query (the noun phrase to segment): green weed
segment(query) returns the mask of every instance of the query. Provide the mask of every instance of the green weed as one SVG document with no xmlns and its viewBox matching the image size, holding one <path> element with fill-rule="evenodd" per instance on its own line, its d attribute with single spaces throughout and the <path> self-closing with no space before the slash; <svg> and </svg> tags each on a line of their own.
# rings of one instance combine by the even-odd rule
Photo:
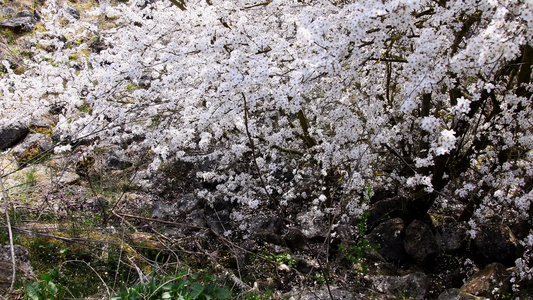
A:
<svg viewBox="0 0 533 300">
<path fill-rule="evenodd" d="M 368 265 L 364 263 L 367 258 L 367 254 L 369 250 L 376 250 L 381 246 L 377 245 L 372 246 L 368 240 L 364 236 L 367 230 L 367 221 L 371 211 L 365 210 L 361 216 L 357 226 L 359 237 L 355 245 L 348 246 L 340 245 L 338 247 L 341 252 L 343 252 L 344 256 L 351 261 L 356 264 L 361 264 L 361 270 L 355 269 L 355 273 L 361 272 L 365 276 L 368 272 Z M 373 193 L 372 186 L 367 184 L 365 190 L 363 197 L 363 203 L 369 202 L 371 197 Z"/>
<path fill-rule="evenodd" d="M 173 299 L 188 300 L 197 299 L 201 300 L 216 299 L 230 299 L 232 294 L 229 290 L 219 286 L 211 277 L 202 277 L 197 273 L 189 274 L 183 272 L 178 275 L 172 276 L 166 276 L 158 278 L 153 278 L 150 282 L 140 284 L 130 287 L 122 287 L 117 295 L 111 297 L 111 300 L 155 299 Z"/>
<path fill-rule="evenodd" d="M 43 299 L 58 300 L 63 299 L 63 297 L 67 291 L 61 284 L 57 284 L 57 280 L 59 279 L 59 274 L 57 270 L 52 269 L 42 275 L 40 280 L 33 282 L 25 284 L 25 294 L 24 299 L 39 300 Z"/>
</svg>

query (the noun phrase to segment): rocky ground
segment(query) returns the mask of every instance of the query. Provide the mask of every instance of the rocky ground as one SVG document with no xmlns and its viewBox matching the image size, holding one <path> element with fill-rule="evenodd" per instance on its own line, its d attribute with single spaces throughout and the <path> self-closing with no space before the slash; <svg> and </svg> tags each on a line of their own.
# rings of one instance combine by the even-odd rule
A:
<svg viewBox="0 0 533 300">
<path fill-rule="evenodd" d="M 1 170 L 7 191 L 13 227 L 20 243 L 15 250 L 21 280 L 34 280 L 48 258 L 41 255 L 43 250 L 32 246 L 32 239 L 45 238 L 48 244 L 58 241 L 60 249 L 74 249 L 76 244 L 93 244 L 99 250 L 85 256 L 90 261 L 97 255 L 104 255 L 111 245 L 128 245 L 127 269 L 136 274 L 130 283 L 143 281 L 157 268 L 169 272 L 153 253 L 163 253 L 168 262 L 182 261 L 182 266 L 205 270 L 219 277 L 239 295 L 259 290 L 266 297 L 277 299 L 488 299 L 532 298 L 528 282 L 513 282 L 514 260 L 517 248 L 512 228 L 497 221 L 482 225 L 474 238 L 468 233 L 470 226 L 451 217 L 453 211 L 434 212 L 422 220 L 409 221 L 404 209 L 407 200 L 399 196 L 381 195 L 377 190 L 371 201 L 371 209 L 364 224 L 359 220 L 333 228 L 319 219 L 310 226 L 298 203 L 291 204 L 287 209 L 294 212 L 295 220 L 282 219 L 274 210 L 266 208 L 257 211 L 248 237 L 227 232 L 239 232 L 239 225 L 229 216 L 243 208 L 224 201 L 207 204 L 196 195 L 200 188 L 211 188 L 195 175 L 202 166 L 180 162 L 169 163 L 153 174 L 146 173 L 147 159 L 126 157 L 115 150 L 123 146 L 119 143 L 87 151 L 91 141 L 82 141 L 70 152 L 55 155 L 53 149 L 60 141 L 53 130 L 59 116 L 52 110 L 47 115 L 29 122 L 4 119 L 0 127 Z M 40 30 L 39 4 L 12 1 L 2 3 L 0 10 L 0 27 L 2 31 L 1 60 L 8 59 L 18 73 L 25 71 L 17 56 L 27 55 L 24 42 L 36 30 Z M 9 245 L 0 248 L 0 287 L 5 290 L 11 281 Z M 92 3 L 82 2 L 64 2 L 59 12 L 75 19 L 84 18 L 83 9 Z M 96 39 L 90 41 L 90 51 L 98 51 L 105 46 Z M 513 284 L 521 284 L 521 291 L 513 290 Z M 5 297 L 21 297 L 13 292 Z M 56 263 L 65 263 L 66 257 Z"/>
</svg>

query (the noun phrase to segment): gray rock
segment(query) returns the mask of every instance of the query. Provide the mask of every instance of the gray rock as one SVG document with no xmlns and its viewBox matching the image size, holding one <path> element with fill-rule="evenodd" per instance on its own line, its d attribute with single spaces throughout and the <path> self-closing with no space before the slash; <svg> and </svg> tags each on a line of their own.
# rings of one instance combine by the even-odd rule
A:
<svg viewBox="0 0 533 300">
<path fill-rule="evenodd" d="M 57 122 L 57 118 L 50 115 L 46 116 L 47 117 L 32 118 L 29 123 L 28 127 L 32 129 L 39 129 L 50 130 Z"/>
<path fill-rule="evenodd" d="M 399 197 L 392 198 L 381 200 L 373 204 L 368 219 L 368 225 L 371 229 L 378 224 L 389 219 L 398 218 L 404 219 L 408 213 L 406 209 L 408 202 L 406 198 Z M 352 225 L 357 225 L 356 223 Z"/>
<path fill-rule="evenodd" d="M 467 225 L 463 222 L 458 222 L 456 223 L 444 224 L 437 227 L 435 237 L 439 246 L 443 251 L 447 253 L 451 253 L 458 252 L 466 246 L 467 242 Z"/>
<path fill-rule="evenodd" d="M 16 14 L 16 17 L 22 18 L 20 17 L 29 17 L 33 18 L 35 17 L 34 13 L 30 12 L 32 11 L 26 10 L 22 10 Z"/>
<path fill-rule="evenodd" d="M 302 273 L 307 274 L 312 274 L 312 272 L 320 272 L 319 270 L 321 269 L 320 264 L 313 258 L 308 257 L 301 255 L 294 255 L 292 256 L 297 263 L 296 265 L 296 269 Z"/>
<path fill-rule="evenodd" d="M 252 239 L 255 239 L 269 243 L 282 246 L 286 246 L 281 235 L 281 229 L 283 224 L 280 219 L 276 216 L 272 215 L 260 215 L 250 220 L 249 224 L 248 229 L 252 236 Z"/>
<path fill-rule="evenodd" d="M 13 7 L 6 6 L 1 8 L 0 9 L 0 16 L 7 17 L 9 17 L 15 14 L 16 11 L 15 10 Z"/>
<path fill-rule="evenodd" d="M 108 48 L 103 39 L 102 40 L 100 36 L 97 37 L 92 39 L 89 45 L 89 47 L 92 51 L 93 52 L 98 54 L 102 51 Z"/>
<path fill-rule="evenodd" d="M 283 299 L 296 300 L 318 300 L 331 299 L 328 289 L 322 289 L 315 291 L 296 291 L 290 292 L 285 295 Z M 352 292 L 343 289 L 331 287 L 331 294 L 335 300 L 352 300 L 365 299 L 353 294 Z"/>
<path fill-rule="evenodd" d="M 314 212 L 303 212 L 296 215 L 296 220 L 301 224 L 300 226 L 304 235 L 309 239 L 324 240 L 328 234 L 328 229 L 326 220 L 322 218 L 318 218 L 314 217 Z"/>
<path fill-rule="evenodd" d="M 482 270 L 472 275 L 461 288 L 461 291 L 476 295 L 493 298 L 494 296 L 492 292 L 497 289 L 501 294 L 509 292 L 510 283 L 509 281 L 511 273 L 506 270 L 505 266 L 499 263 L 493 263 L 488 265 Z"/>
<path fill-rule="evenodd" d="M 41 157 L 45 153 L 52 150 L 54 146 L 52 143 L 51 138 L 43 134 L 35 133 L 31 133 L 26 136 L 23 141 L 13 148 L 13 153 L 19 163 L 25 163 Z"/>
<path fill-rule="evenodd" d="M 474 243 L 476 250 L 477 260 L 483 264 L 495 262 L 510 263 L 514 262 L 514 256 L 516 249 L 515 243 L 516 239 L 509 228 L 505 225 L 500 223 L 494 224 L 481 224 L 476 232 L 476 235 L 474 239 Z"/>
<path fill-rule="evenodd" d="M 109 206 L 109 201 L 106 199 L 102 197 L 94 197 L 92 198 L 87 200 L 86 203 L 87 206 L 90 210 L 104 214 Z"/>
<path fill-rule="evenodd" d="M 403 244 L 404 224 L 402 218 L 393 218 L 395 219 L 390 219 L 380 224 L 370 232 L 367 237 L 371 245 L 380 245 L 378 252 L 387 262 L 400 263 L 404 261 L 407 256 Z"/>
<path fill-rule="evenodd" d="M 192 193 L 182 195 L 177 201 L 176 204 L 176 209 L 178 214 L 182 216 L 186 216 L 187 215 L 194 210 L 196 210 L 202 207 L 202 201 L 196 197 L 196 195 Z"/>
<path fill-rule="evenodd" d="M 430 284 L 430 280 L 428 276 L 421 272 L 417 272 L 400 277 L 401 276 L 387 276 L 375 279 L 373 284 L 375 289 L 380 292 L 389 295 L 395 295 L 402 294 L 407 297 L 418 299 L 424 299 L 428 291 Z"/>
<path fill-rule="evenodd" d="M 73 172 L 65 172 L 61 174 L 59 178 L 58 183 L 60 186 L 71 185 L 75 184 L 76 183 L 80 180 L 80 176 L 77 174 Z"/>
<path fill-rule="evenodd" d="M 34 17 L 26 16 L 22 16 L 24 17 L 15 17 L 7 19 L 1 22 L 0 23 L 0 27 L 6 28 L 17 31 L 26 31 L 28 32 L 33 31 L 36 25 L 36 21 Z"/>
<path fill-rule="evenodd" d="M 433 282 L 437 282 L 438 288 L 434 290 L 435 296 L 447 289 L 450 288 L 460 287 L 464 282 L 468 276 L 467 272 L 469 271 L 464 264 L 466 257 L 462 257 L 457 254 L 449 254 L 444 252 L 440 252 L 432 263 L 424 266 L 426 270 L 434 274 L 432 278 Z"/>
<path fill-rule="evenodd" d="M 4 150 L 14 145 L 24 138 L 28 134 L 29 130 L 27 126 L 23 123 L 19 121 L 20 122 L 14 122 L 6 126 L 2 126 L 0 129 L 0 150 Z"/>
<path fill-rule="evenodd" d="M 191 225 L 201 227 L 206 227 L 205 217 L 204 213 L 202 209 L 199 209 L 192 211 L 187 215 L 186 222 Z"/>
<path fill-rule="evenodd" d="M 335 243 L 343 243 L 347 244 L 351 243 L 358 238 L 359 234 L 358 233 L 357 227 L 352 225 L 341 224 L 334 228 L 334 237 L 332 237 L 332 242 Z"/>
<path fill-rule="evenodd" d="M 471 294 L 464 292 L 459 289 L 452 288 L 445 291 L 440 294 L 437 300 L 483 300 L 488 298 L 485 298 L 477 297 Z"/>
<path fill-rule="evenodd" d="M 414 220 L 407 228 L 405 231 L 405 235 L 404 244 L 405 250 L 418 264 L 422 266 L 435 258 L 439 251 L 436 239 L 428 225 L 418 220 Z"/>
<path fill-rule="evenodd" d="M 227 231 L 231 230 L 230 217 L 230 211 L 228 210 L 222 210 L 220 211 L 216 211 L 212 214 L 206 215 L 206 222 L 208 227 L 221 234 L 223 234 Z"/>
<path fill-rule="evenodd" d="M 67 5 L 68 4 L 64 4 L 63 7 L 64 12 L 72 17 L 76 19 L 80 19 L 81 16 L 79 11 L 72 7 Z"/>
<path fill-rule="evenodd" d="M 17 278 L 22 279 L 22 278 L 29 279 L 34 278 L 34 273 L 29 261 L 29 254 L 28 250 L 24 247 L 19 245 L 14 245 L 15 258 L 16 262 L 16 274 Z M 10 245 L 0 246 L 0 289 L 8 288 L 11 283 L 12 279 L 12 266 Z"/>
<path fill-rule="evenodd" d="M 307 244 L 308 240 L 301 230 L 300 230 L 296 228 L 288 228 L 283 236 L 284 244 L 288 247 L 293 251 L 303 250 Z"/>
<path fill-rule="evenodd" d="M 127 159 L 126 159 L 124 155 L 121 155 L 117 153 L 112 153 L 107 157 L 106 162 L 107 167 L 108 167 L 113 170 L 123 170 L 128 168 L 132 166 L 133 164 Z"/>
</svg>

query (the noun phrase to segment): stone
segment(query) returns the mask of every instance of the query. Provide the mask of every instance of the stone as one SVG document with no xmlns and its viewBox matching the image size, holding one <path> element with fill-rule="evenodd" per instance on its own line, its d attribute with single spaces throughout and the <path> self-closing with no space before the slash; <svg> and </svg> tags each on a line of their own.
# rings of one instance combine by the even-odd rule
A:
<svg viewBox="0 0 533 300">
<path fill-rule="evenodd" d="M 307 239 L 312 239 L 320 241 L 324 241 L 328 233 L 328 228 L 325 219 L 315 217 L 314 212 L 311 211 L 299 213 L 296 217 L 296 219 L 300 225 L 303 233 Z"/>
<path fill-rule="evenodd" d="M 9 17 L 15 14 L 16 11 L 15 10 L 13 7 L 5 6 L 0 8 L 0 16 L 5 17 Z"/>
<path fill-rule="evenodd" d="M 356 226 L 343 224 L 340 224 L 334 228 L 331 240 L 333 245 L 336 245 L 344 243 L 345 244 L 353 243 L 353 241 L 358 239 L 359 236 L 358 231 Z"/>
<path fill-rule="evenodd" d="M 190 193 L 182 195 L 179 199 L 177 199 L 175 208 L 178 215 L 179 216 L 186 216 L 193 211 L 198 209 L 202 207 L 202 202 L 197 198 L 195 194 L 191 193 Z"/>
<path fill-rule="evenodd" d="M 499 295 L 509 292 L 510 282 L 510 277 L 511 273 L 507 270 L 503 264 L 499 263 L 493 263 L 488 265 L 482 270 L 472 275 L 461 288 L 461 291 L 475 295 L 493 298 L 494 296 L 493 292 L 497 291 Z"/>
<path fill-rule="evenodd" d="M 97 54 L 98 54 L 102 51 L 108 48 L 103 39 L 102 40 L 100 36 L 96 36 L 98 37 L 93 38 L 89 44 L 89 49 L 93 52 Z"/>
<path fill-rule="evenodd" d="M 467 233 L 467 225 L 463 222 L 455 222 L 457 223 L 444 224 L 436 227 L 436 234 L 435 236 L 437 243 L 442 250 L 447 253 L 455 253 L 460 251 L 466 247 L 467 242 L 468 238 Z"/>
<path fill-rule="evenodd" d="M 0 126 L 0 150 L 4 150 L 14 145 L 24 138 L 28 134 L 29 130 L 27 126 L 23 123 L 19 121 L 20 122 L 14 122 L 5 126 Z"/>
<path fill-rule="evenodd" d="M 15 157 L 19 163 L 27 163 L 33 161 L 42 157 L 46 153 L 50 151 L 54 148 L 51 138 L 43 134 L 35 133 L 30 133 L 25 137 L 23 141 L 13 148 L 13 153 Z"/>
<path fill-rule="evenodd" d="M 65 4 L 64 3 L 63 7 L 62 7 L 64 12 L 75 19 L 80 19 L 81 16 L 79 11 L 72 7 Z"/>
<path fill-rule="evenodd" d="M 392 198 L 384 199 L 377 202 L 373 204 L 368 217 L 367 222 L 369 228 L 372 228 L 386 220 L 396 218 L 400 218 L 405 219 L 408 213 L 404 208 L 407 207 L 407 199 L 400 197 L 394 197 Z"/>
<path fill-rule="evenodd" d="M 430 226 L 419 220 L 414 220 L 407 228 L 405 231 L 404 245 L 406 253 L 412 257 L 420 266 L 423 266 L 434 259 L 437 254 L 438 254 L 439 250 L 436 239 L 430 227 Z"/>
<path fill-rule="evenodd" d="M 105 214 L 106 211 L 109 206 L 109 201 L 106 199 L 102 197 L 94 197 L 92 198 L 87 200 L 85 204 L 87 205 L 87 208 L 93 211 L 98 212 Z"/>
<path fill-rule="evenodd" d="M 316 300 L 331 299 L 332 295 L 334 300 L 351 300 L 366 299 L 355 295 L 350 291 L 339 288 L 331 287 L 331 297 L 328 290 L 325 288 L 320 290 L 314 291 L 296 291 L 290 292 L 283 296 L 283 299 L 296 300 Z"/>
<path fill-rule="evenodd" d="M 33 118 L 29 121 L 28 128 L 29 128 L 33 131 L 40 131 L 38 132 L 47 131 L 51 131 L 51 129 L 57 122 L 57 117 L 55 117 L 51 115 L 48 115 L 44 117 L 43 116 L 39 117 Z"/>
<path fill-rule="evenodd" d="M 196 209 L 187 214 L 186 220 L 187 224 L 194 226 L 202 227 L 206 227 L 205 217 L 204 213 L 202 209 Z"/>
<path fill-rule="evenodd" d="M 516 240 L 508 226 L 500 223 L 494 224 L 486 223 L 488 224 L 480 224 L 477 231 L 474 239 L 475 251 L 476 255 L 475 260 L 479 261 L 482 264 L 486 264 L 494 262 L 499 262 L 511 265 L 514 261 L 514 255 L 516 251 L 516 246 L 515 242 Z"/>
<path fill-rule="evenodd" d="M 308 240 L 301 230 L 300 230 L 296 228 L 288 228 L 282 237 L 284 241 L 284 242 L 292 251 L 296 251 L 303 250 L 307 244 Z"/>
<path fill-rule="evenodd" d="M 36 21 L 35 17 L 31 16 L 24 16 L 20 17 L 14 17 L 4 20 L 0 23 L 0 27 L 7 28 L 16 31 L 24 31 L 28 32 L 33 31 L 36 25 Z"/>
<path fill-rule="evenodd" d="M 21 11 L 17 13 L 16 17 L 31 17 L 31 18 L 35 17 L 34 13 L 30 12 L 32 11 L 26 10 L 21 10 Z"/>
<path fill-rule="evenodd" d="M 23 279 L 30 279 L 34 277 L 34 273 L 29 261 L 29 254 L 28 250 L 24 247 L 19 245 L 14 245 L 14 249 L 16 264 L 16 276 L 18 280 Z M 0 246 L 0 289 L 4 289 L 9 287 L 11 283 L 12 279 L 12 270 L 11 249 L 9 245 Z"/>
<path fill-rule="evenodd" d="M 286 245 L 281 234 L 281 229 L 283 224 L 279 217 L 272 215 L 260 215 L 255 218 L 251 219 L 249 223 L 248 230 L 251 234 L 251 238 L 259 241 L 263 241 L 269 243 L 282 246 L 286 246 Z"/>
<path fill-rule="evenodd" d="M 370 232 L 367 236 L 371 246 L 379 245 L 378 252 L 387 262 L 396 263 L 401 263 L 405 261 L 407 257 L 403 244 L 404 224 L 402 218 L 394 218 L 381 223 Z"/>
<path fill-rule="evenodd" d="M 462 257 L 457 254 L 450 254 L 442 252 L 437 255 L 435 259 L 431 264 L 424 266 L 425 270 L 433 274 L 432 281 L 437 285 L 431 289 L 436 296 L 449 288 L 454 288 L 462 286 L 468 276 L 469 271 L 465 266 L 466 257 Z"/>
<path fill-rule="evenodd" d="M 438 300 L 483 300 L 488 298 L 486 298 L 478 297 L 468 293 L 462 291 L 459 289 L 453 288 L 445 291 L 441 293 L 437 299 Z"/>
<path fill-rule="evenodd" d="M 125 155 L 122 155 L 117 152 L 114 152 L 109 155 L 108 155 L 106 159 L 106 163 L 107 167 L 113 170 L 123 170 L 128 168 L 132 166 L 133 165 L 129 160 L 125 158 Z"/>
<path fill-rule="evenodd" d="M 321 269 L 320 265 L 316 260 L 316 259 L 308 257 L 301 255 L 294 255 L 293 257 L 296 262 L 297 262 L 296 267 L 297 270 L 302 273 L 307 274 L 311 274 L 311 272 L 320 272 L 319 270 Z"/>
<path fill-rule="evenodd" d="M 61 172 L 59 179 L 58 178 L 58 183 L 60 186 L 71 185 L 75 184 L 80 180 L 80 176 L 77 174 L 73 172 L 63 172 L 62 174 Z"/>
<path fill-rule="evenodd" d="M 199 226 L 205 226 L 203 208 L 202 202 L 192 193 L 185 194 L 178 198 L 171 201 L 158 200 L 153 203 L 150 211 L 150 215 L 152 218 L 164 220 L 181 220 L 180 223 L 184 220 L 189 220 Z M 202 222 L 199 221 L 201 218 Z"/>
<path fill-rule="evenodd" d="M 216 211 L 212 214 L 206 215 L 206 222 L 207 226 L 220 234 L 224 234 L 229 231 L 231 231 L 230 216 L 230 211 L 228 210 L 222 210 L 220 211 Z"/>
<path fill-rule="evenodd" d="M 154 203 L 149 212 L 150 217 L 156 219 L 165 220 L 170 219 L 174 219 L 174 215 L 172 214 L 173 210 L 173 206 L 168 204 L 157 201 L 158 202 Z M 173 218 L 168 218 L 171 217 Z"/>
<path fill-rule="evenodd" d="M 375 279 L 373 283 L 375 289 L 381 293 L 389 295 L 393 295 L 402 294 L 410 298 L 419 299 L 425 299 L 427 293 L 430 285 L 430 280 L 428 276 L 421 272 L 417 272 L 402 276 L 386 276 Z"/>
</svg>

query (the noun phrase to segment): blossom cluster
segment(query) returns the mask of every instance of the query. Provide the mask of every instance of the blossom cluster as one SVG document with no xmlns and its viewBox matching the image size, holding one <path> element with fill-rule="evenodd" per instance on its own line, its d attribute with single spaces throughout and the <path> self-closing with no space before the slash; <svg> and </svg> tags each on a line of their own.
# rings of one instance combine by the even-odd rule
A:
<svg viewBox="0 0 533 300">
<path fill-rule="evenodd" d="M 196 175 L 210 186 L 196 192 L 210 203 L 223 199 L 243 208 L 243 212 L 231 215 L 240 223 L 246 223 L 256 211 L 277 204 L 284 206 L 294 202 L 303 207 L 299 218 L 292 216 L 295 222 L 318 222 L 330 214 L 338 214 L 341 221 L 363 214 L 361 194 L 368 183 L 376 189 L 415 196 L 422 189 L 431 208 L 437 199 L 479 198 L 478 212 L 469 217 L 473 225 L 500 208 L 518 222 L 531 217 L 521 209 L 531 206 L 529 177 L 533 174 L 533 108 L 530 104 L 533 87 L 525 69 L 529 66 L 524 53 L 531 50 L 533 13 L 530 1 L 426 1 L 313 1 L 303 4 L 282 0 L 251 4 L 247 1 L 187 1 L 187 10 L 181 10 L 167 1 L 137 1 L 115 5 L 103 1 L 87 15 L 114 19 L 117 26 L 107 29 L 88 22 L 70 20 L 72 26 L 59 26 L 55 13 L 63 7 L 50 0 L 43 14 L 48 36 L 32 40 L 37 56 L 24 62 L 28 67 L 24 74 L 17 74 L 3 61 L 6 72 L 0 76 L 2 118 L 28 114 L 36 118 L 59 106 L 60 112 L 54 128 L 66 142 L 89 135 L 100 143 L 119 143 L 136 135 L 143 136 L 123 149 L 132 154 L 152 154 L 151 172 L 156 172 L 162 164 L 174 159 L 210 163 Z M 107 47 L 77 60 L 71 59 L 88 51 L 88 41 L 97 36 Z M 61 36 L 83 41 L 77 45 L 67 44 Z M 91 107 L 90 114 L 80 111 L 83 104 Z M 57 152 L 69 150 L 68 146 L 56 147 Z"/>
</svg>

